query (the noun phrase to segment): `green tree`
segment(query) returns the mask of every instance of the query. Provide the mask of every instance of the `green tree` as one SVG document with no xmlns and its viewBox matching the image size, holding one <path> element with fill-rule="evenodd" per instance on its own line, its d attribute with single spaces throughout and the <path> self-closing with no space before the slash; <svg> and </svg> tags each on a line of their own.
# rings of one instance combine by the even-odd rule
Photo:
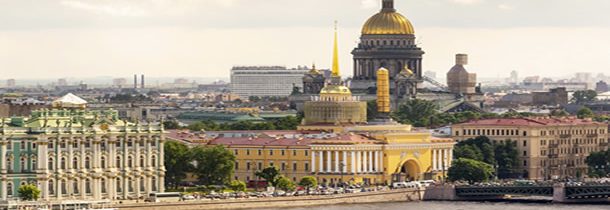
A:
<svg viewBox="0 0 610 210">
<path fill-rule="evenodd" d="M 573 94 L 572 102 L 578 104 L 583 104 L 595 101 L 597 96 L 597 92 L 593 90 L 585 90 L 581 91 L 575 91 Z"/>
<path fill-rule="evenodd" d="M 35 201 L 39 199 L 41 191 L 35 185 L 31 184 L 27 185 L 21 185 L 18 190 L 19 197 L 23 200 L 28 201 Z"/>
<path fill-rule="evenodd" d="M 410 124 L 419 127 L 423 127 L 428 126 L 430 121 L 430 117 L 436 114 L 437 106 L 431 101 L 416 99 L 405 102 L 399 105 L 397 110 L 392 113 L 392 117 L 397 121 L 401 123 Z"/>
<path fill-rule="evenodd" d="M 463 158 L 459 158 L 461 159 L 454 160 L 451 167 L 449 168 L 448 175 L 448 179 L 451 181 L 466 181 L 471 184 L 478 182 L 484 182 L 489 180 L 492 175 L 493 171 L 493 167 L 486 163 L 479 161 Z"/>
<path fill-rule="evenodd" d="M 236 158 L 234 154 L 223 146 L 219 145 L 220 146 L 208 147 L 195 147 L 193 150 L 194 159 L 196 162 L 195 170 L 194 171 L 202 185 L 222 185 L 227 184 L 234 172 L 235 162 Z"/>
<path fill-rule="evenodd" d="M 300 124 L 301 120 L 297 115 L 297 117 L 293 116 L 289 116 L 275 120 L 272 122 L 274 127 L 278 130 L 296 130 L 298 125 Z"/>
<path fill-rule="evenodd" d="M 236 192 L 242 192 L 246 190 L 246 185 L 243 181 L 237 180 L 232 180 L 230 184 L 230 189 Z"/>
<path fill-rule="evenodd" d="M 167 186 L 176 188 L 182 181 L 186 177 L 186 173 L 194 169 L 191 163 L 192 157 L 189 148 L 185 145 L 178 142 L 173 141 L 169 141 L 164 144 L 164 164 L 166 169 L 165 178 Z"/>
<path fill-rule="evenodd" d="M 550 115 L 552 116 L 559 117 L 565 117 L 570 115 L 569 113 L 564 110 L 560 110 L 556 109 L 556 110 L 551 111 Z"/>
<path fill-rule="evenodd" d="M 495 154 L 495 160 L 497 164 L 497 175 L 499 179 L 515 178 L 515 173 L 514 175 L 515 170 L 518 166 L 518 158 L 517 141 L 506 140 L 508 141 L 502 141 L 494 145 L 495 146 L 494 150 Z"/>
<path fill-rule="evenodd" d="M 370 121 L 375 119 L 376 118 L 377 118 L 378 113 L 377 106 L 377 102 L 374 100 L 370 100 L 372 101 L 367 101 L 367 120 Z"/>
<path fill-rule="evenodd" d="M 468 139 L 460 142 L 455 146 L 454 150 L 456 159 L 460 158 L 464 158 L 473 159 L 478 161 L 482 161 L 489 164 L 495 164 L 495 160 L 494 147 L 491 141 L 488 137 L 484 136 L 479 136 L 479 137 Z"/>
<path fill-rule="evenodd" d="M 274 186 L 275 187 L 277 183 L 277 179 L 280 175 L 280 171 L 275 167 L 274 166 L 270 166 L 270 167 L 265 168 L 261 171 L 259 171 L 255 172 L 255 175 L 264 179 L 267 181 L 268 185 Z"/>
<path fill-rule="evenodd" d="M 295 185 L 291 180 L 284 176 L 279 176 L 276 180 L 276 187 L 282 190 L 287 191 L 292 191 L 295 189 Z"/>
<path fill-rule="evenodd" d="M 586 156 L 585 162 L 589 167 L 589 176 L 594 177 L 606 177 L 609 173 L 610 175 L 610 150 L 606 150 L 608 151 L 592 152 L 587 158 Z"/>
<path fill-rule="evenodd" d="M 595 117 L 595 115 L 592 110 L 586 107 L 582 107 L 577 113 L 577 117 L 580 119 L 591 118 Z"/>
<path fill-rule="evenodd" d="M 307 189 L 307 193 L 309 193 L 310 189 L 310 188 L 315 187 L 318 185 L 317 179 L 315 177 L 311 176 L 304 176 L 300 181 L 298 184 L 298 185 L 303 187 Z"/>
<path fill-rule="evenodd" d="M 178 122 L 173 120 L 169 121 L 164 121 L 163 123 L 164 129 L 176 129 L 180 128 L 180 126 Z"/>
</svg>

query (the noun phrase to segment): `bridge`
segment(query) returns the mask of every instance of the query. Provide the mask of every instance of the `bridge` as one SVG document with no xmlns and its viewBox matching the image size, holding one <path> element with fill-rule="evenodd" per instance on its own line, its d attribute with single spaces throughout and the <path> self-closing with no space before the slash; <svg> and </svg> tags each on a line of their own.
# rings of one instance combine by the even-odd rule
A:
<svg viewBox="0 0 610 210">
<path fill-rule="evenodd" d="M 548 184 L 525 186 L 521 185 L 473 186 L 472 185 L 458 186 L 449 185 L 429 188 L 427 189 L 424 197 L 430 200 L 479 200 L 500 199 L 506 196 L 528 196 L 547 197 L 552 198 L 554 202 L 566 203 L 583 202 L 610 202 L 610 184 L 593 184 L 571 185 L 562 183 L 552 185 Z"/>
</svg>

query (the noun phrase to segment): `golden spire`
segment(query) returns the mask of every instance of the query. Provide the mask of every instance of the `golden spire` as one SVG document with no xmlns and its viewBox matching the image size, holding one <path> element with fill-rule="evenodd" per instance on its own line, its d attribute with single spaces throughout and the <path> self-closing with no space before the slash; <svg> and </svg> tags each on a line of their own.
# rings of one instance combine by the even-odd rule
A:
<svg viewBox="0 0 610 210">
<path fill-rule="evenodd" d="M 339 71 L 339 62 L 338 53 L 338 49 L 337 26 L 337 21 L 335 21 L 334 43 L 333 52 L 332 71 L 332 76 L 338 77 L 340 76 Z"/>
</svg>

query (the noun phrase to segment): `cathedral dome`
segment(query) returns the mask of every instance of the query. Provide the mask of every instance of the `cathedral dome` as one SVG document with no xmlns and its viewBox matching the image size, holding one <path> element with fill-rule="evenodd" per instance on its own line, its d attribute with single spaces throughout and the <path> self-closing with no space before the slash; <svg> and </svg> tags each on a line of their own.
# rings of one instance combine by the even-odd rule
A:
<svg viewBox="0 0 610 210">
<path fill-rule="evenodd" d="M 393 1 L 383 0 L 383 9 L 378 13 L 368 19 L 364 25 L 361 33 L 364 35 L 410 35 L 414 34 L 414 28 L 410 21 L 405 17 L 396 11 L 393 6 Z"/>
<path fill-rule="evenodd" d="M 352 95 L 350 89 L 345 86 L 341 85 L 328 85 L 321 90 L 320 95 L 331 94 Z"/>
</svg>

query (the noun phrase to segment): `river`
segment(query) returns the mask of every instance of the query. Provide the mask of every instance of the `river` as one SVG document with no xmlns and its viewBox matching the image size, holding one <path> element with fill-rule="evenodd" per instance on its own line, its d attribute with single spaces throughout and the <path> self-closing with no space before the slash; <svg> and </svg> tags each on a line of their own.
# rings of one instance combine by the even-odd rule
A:
<svg viewBox="0 0 610 210">
<path fill-rule="evenodd" d="M 409 202 L 387 203 L 344 205 L 336 205 L 312 207 L 292 208 L 289 210 L 375 210 L 379 209 L 384 210 L 391 210 L 395 209 L 406 210 L 610 210 L 610 205 L 579 205 L 556 204 L 548 203 L 520 203 L 512 202 L 508 203 L 504 202 L 445 202 L 428 201 L 424 202 Z"/>
</svg>

